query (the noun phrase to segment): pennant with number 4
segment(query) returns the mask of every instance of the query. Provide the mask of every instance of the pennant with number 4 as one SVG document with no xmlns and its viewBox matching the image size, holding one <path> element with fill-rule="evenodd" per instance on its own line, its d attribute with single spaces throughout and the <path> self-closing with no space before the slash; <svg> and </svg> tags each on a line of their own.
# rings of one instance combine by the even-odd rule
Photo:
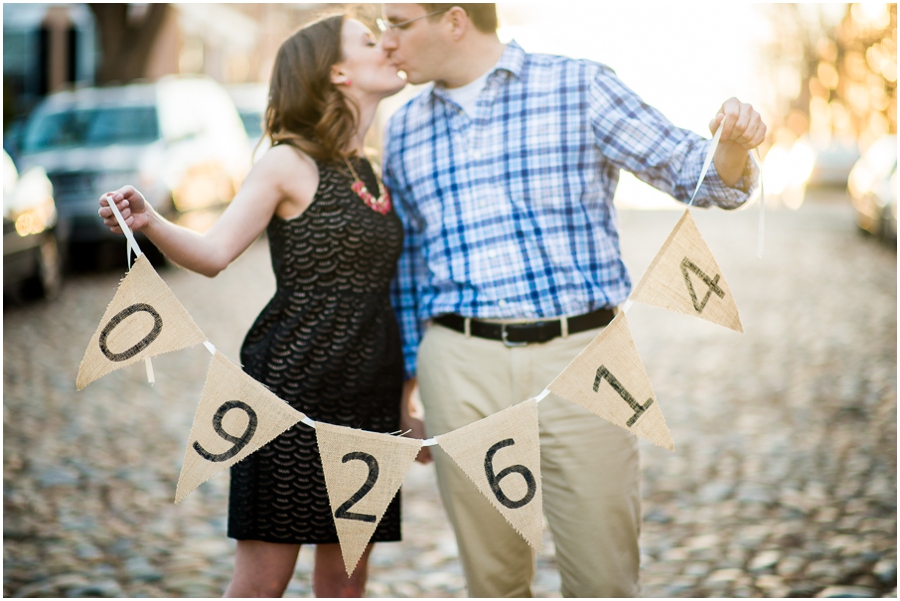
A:
<svg viewBox="0 0 900 601">
<path fill-rule="evenodd" d="M 630 297 L 633 301 L 662 307 L 666 309 L 698 317 L 742 333 L 743 329 L 734 299 L 709 248 L 703 240 L 688 210 L 685 211 Z"/>
<path fill-rule="evenodd" d="M 206 338 L 185 309 L 150 264 L 146 256 L 142 254 L 136 261 L 119 286 L 85 352 L 76 379 L 76 386 L 79 391 L 90 383 L 111 372 L 150 357 L 185 348 L 204 342 Z"/>
<path fill-rule="evenodd" d="M 347 574 L 351 576 L 388 506 L 397 493 L 422 445 L 422 440 L 372 432 L 317 422 L 316 436 L 328 494 Z"/>
<path fill-rule="evenodd" d="M 537 551 L 541 550 L 543 525 L 537 400 L 530 399 L 446 434 L 434 437 L 438 444 L 457 464 L 479 490 L 525 540 Z"/>
<path fill-rule="evenodd" d="M 619 312 L 613 321 L 546 387 L 554 394 L 584 407 L 599 416 L 659 446 L 672 451 L 674 446 L 670 433 L 633 340 L 624 312 Z"/>
<path fill-rule="evenodd" d="M 212 359 L 206 382 L 196 411 L 177 486 L 175 502 L 179 502 L 200 485 L 217 473 L 242 460 L 304 418 L 304 414 L 293 408 L 244 372 L 220 353 L 216 352 Z"/>
</svg>

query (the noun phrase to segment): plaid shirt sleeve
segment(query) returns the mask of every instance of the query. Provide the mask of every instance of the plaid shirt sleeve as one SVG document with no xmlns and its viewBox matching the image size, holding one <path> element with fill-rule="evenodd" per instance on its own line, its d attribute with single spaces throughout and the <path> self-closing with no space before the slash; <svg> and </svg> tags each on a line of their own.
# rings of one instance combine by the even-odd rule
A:
<svg viewBox="0 0 900 601">
<path fill-rule="evenodd" d="M 385 152 L 386 160 L 383 172 L 383 180 L 392 197 L 394 211 L 403 223 L 404 239 L 403 249 L 399 259 L 395 276 L 391 284 L 391 300 L 399 325 L 401 335 L 405 380 L 416 376 L 416 359 L 418 347 L 424 331 L 424 323 L 419 317 L 419 298 L 417 291 L 427 280 L 427 269 L 421 251 L 422 229 L 414 207 L 409 201 L 402 164 L 395 152 L 391 151 L 392 140 L 396 144 L 395 135 L 400 135 L 394 124 L 402 118 L 399 114 L 390 121 L 385 139 Z"/>
<path fill-rule="evenodd" d="M 685 203 L 689 201 L 700 175 L 702 165 L 711 142 L 688 130 L 676 127 L 659 111 L 646 103 L 620 80 L 610 68 L 602 66 L 590 86 L 589 93 L 588 119 L 601 153 L 613 164 L 634 174 L 637 178 Z M 726 209 L 733 209 L 742 205 L 748 198 L 759 177 L 758 169 L 749 156 L 742 177 L 733 188 L 724 184 L 712 163 L 693 204 L 704 208 L 713 205 Z"/>
</svg>

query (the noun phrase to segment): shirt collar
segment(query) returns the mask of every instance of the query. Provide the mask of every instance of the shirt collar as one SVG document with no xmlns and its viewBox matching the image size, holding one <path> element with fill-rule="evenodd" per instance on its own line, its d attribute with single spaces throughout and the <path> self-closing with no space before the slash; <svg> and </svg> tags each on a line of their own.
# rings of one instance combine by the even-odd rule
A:
<svg viewBox="0 0 900 601">
<path fill-rule="evenodd" d="M 515 40 L 511 40 L 506 46 L 504 51 L 499 60 L 488 73 L 488 80 L 493 72 L 504 70 L 508 72 L 516 78 L 520 78 L 525 62 L 525 51 Z M 446 98 L 445 92 L 446 88 L 438 83 L 432 83 L 432 93 L 443 99 Z"/>
</svg>

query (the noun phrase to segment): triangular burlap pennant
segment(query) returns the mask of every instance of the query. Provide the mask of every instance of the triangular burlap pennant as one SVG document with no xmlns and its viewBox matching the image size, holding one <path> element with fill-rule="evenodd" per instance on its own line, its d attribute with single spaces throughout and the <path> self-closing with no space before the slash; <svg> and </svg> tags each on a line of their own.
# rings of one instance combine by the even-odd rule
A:
<svg viewBox="0 0 900 601">
<path fill-rule="evenodd" d="M 739 332 L 743 332 L 742 326 L 734 299 L 709 248 L 703 240 L 688 210 L 686 210 L 663 245 L 630 297 L 634 301 L 662 307 L 674 311 L 696 316 Z"/>
<path fill-rule="evenodd" d="M 620 313 L 547 387 L 554 394 L 582 406 L 601 417 L 646 439 L 658 446 L 674 451 L 674 444 L 631 335 L 624 311 Z"/>
<path fill-rule="evenodd" d="M 145 255 L 141 255 L 121 282 L 116 294 L 108 306 L 84 354 L 76 380 L 77 389 L 81 390 L 88 384 L 111 372 L 150 357 L 185 348 L 204 342 L 207 338 L 196 325 L 191 317 L 150 264 Z"/>
<path fill-rule="evenodd" d="M 347 574 L 352 575 L 368 543 L 421 448 L 422 440 L 377 433 L 317 422 L 316 435 L 328 494 Z"/>
<path fill-rule="evenodd" d="M 304 418 L 304 414 L 294 409 L 219 353 L 215 352 L 194 419 L 176 491 L 175 503 L 179 502 L 202 483 L 220 471 L 242 460 Z"/>
<path fill-rule="evenodd" d="M 537 402 L 531 399 L 446 434 L 435 437 L 441 448 L 450 456 L 513 527 L 535 550 L 540 551 L 542 544 L 542 505 L 539 438 Z"/>
</svg>

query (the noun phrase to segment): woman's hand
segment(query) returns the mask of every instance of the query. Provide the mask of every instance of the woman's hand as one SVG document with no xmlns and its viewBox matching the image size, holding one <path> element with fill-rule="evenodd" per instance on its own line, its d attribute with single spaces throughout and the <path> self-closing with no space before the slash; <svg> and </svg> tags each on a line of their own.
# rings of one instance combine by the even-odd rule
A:
<svg viewBox="0 0 900 601">
<path fill-rule="evenodd" d="M 112 197 L 127 226 L 133 231 L 138 231 L 149 224 L 151 209 L 141 193 L 132 186 L 127 185 L 117 190 L 105 194 L 99 199 L 100 208 L 98 212 L 104 223 L 114 233 L 123 233 L 108 203 L 108 197 Z"/>
</svg>

